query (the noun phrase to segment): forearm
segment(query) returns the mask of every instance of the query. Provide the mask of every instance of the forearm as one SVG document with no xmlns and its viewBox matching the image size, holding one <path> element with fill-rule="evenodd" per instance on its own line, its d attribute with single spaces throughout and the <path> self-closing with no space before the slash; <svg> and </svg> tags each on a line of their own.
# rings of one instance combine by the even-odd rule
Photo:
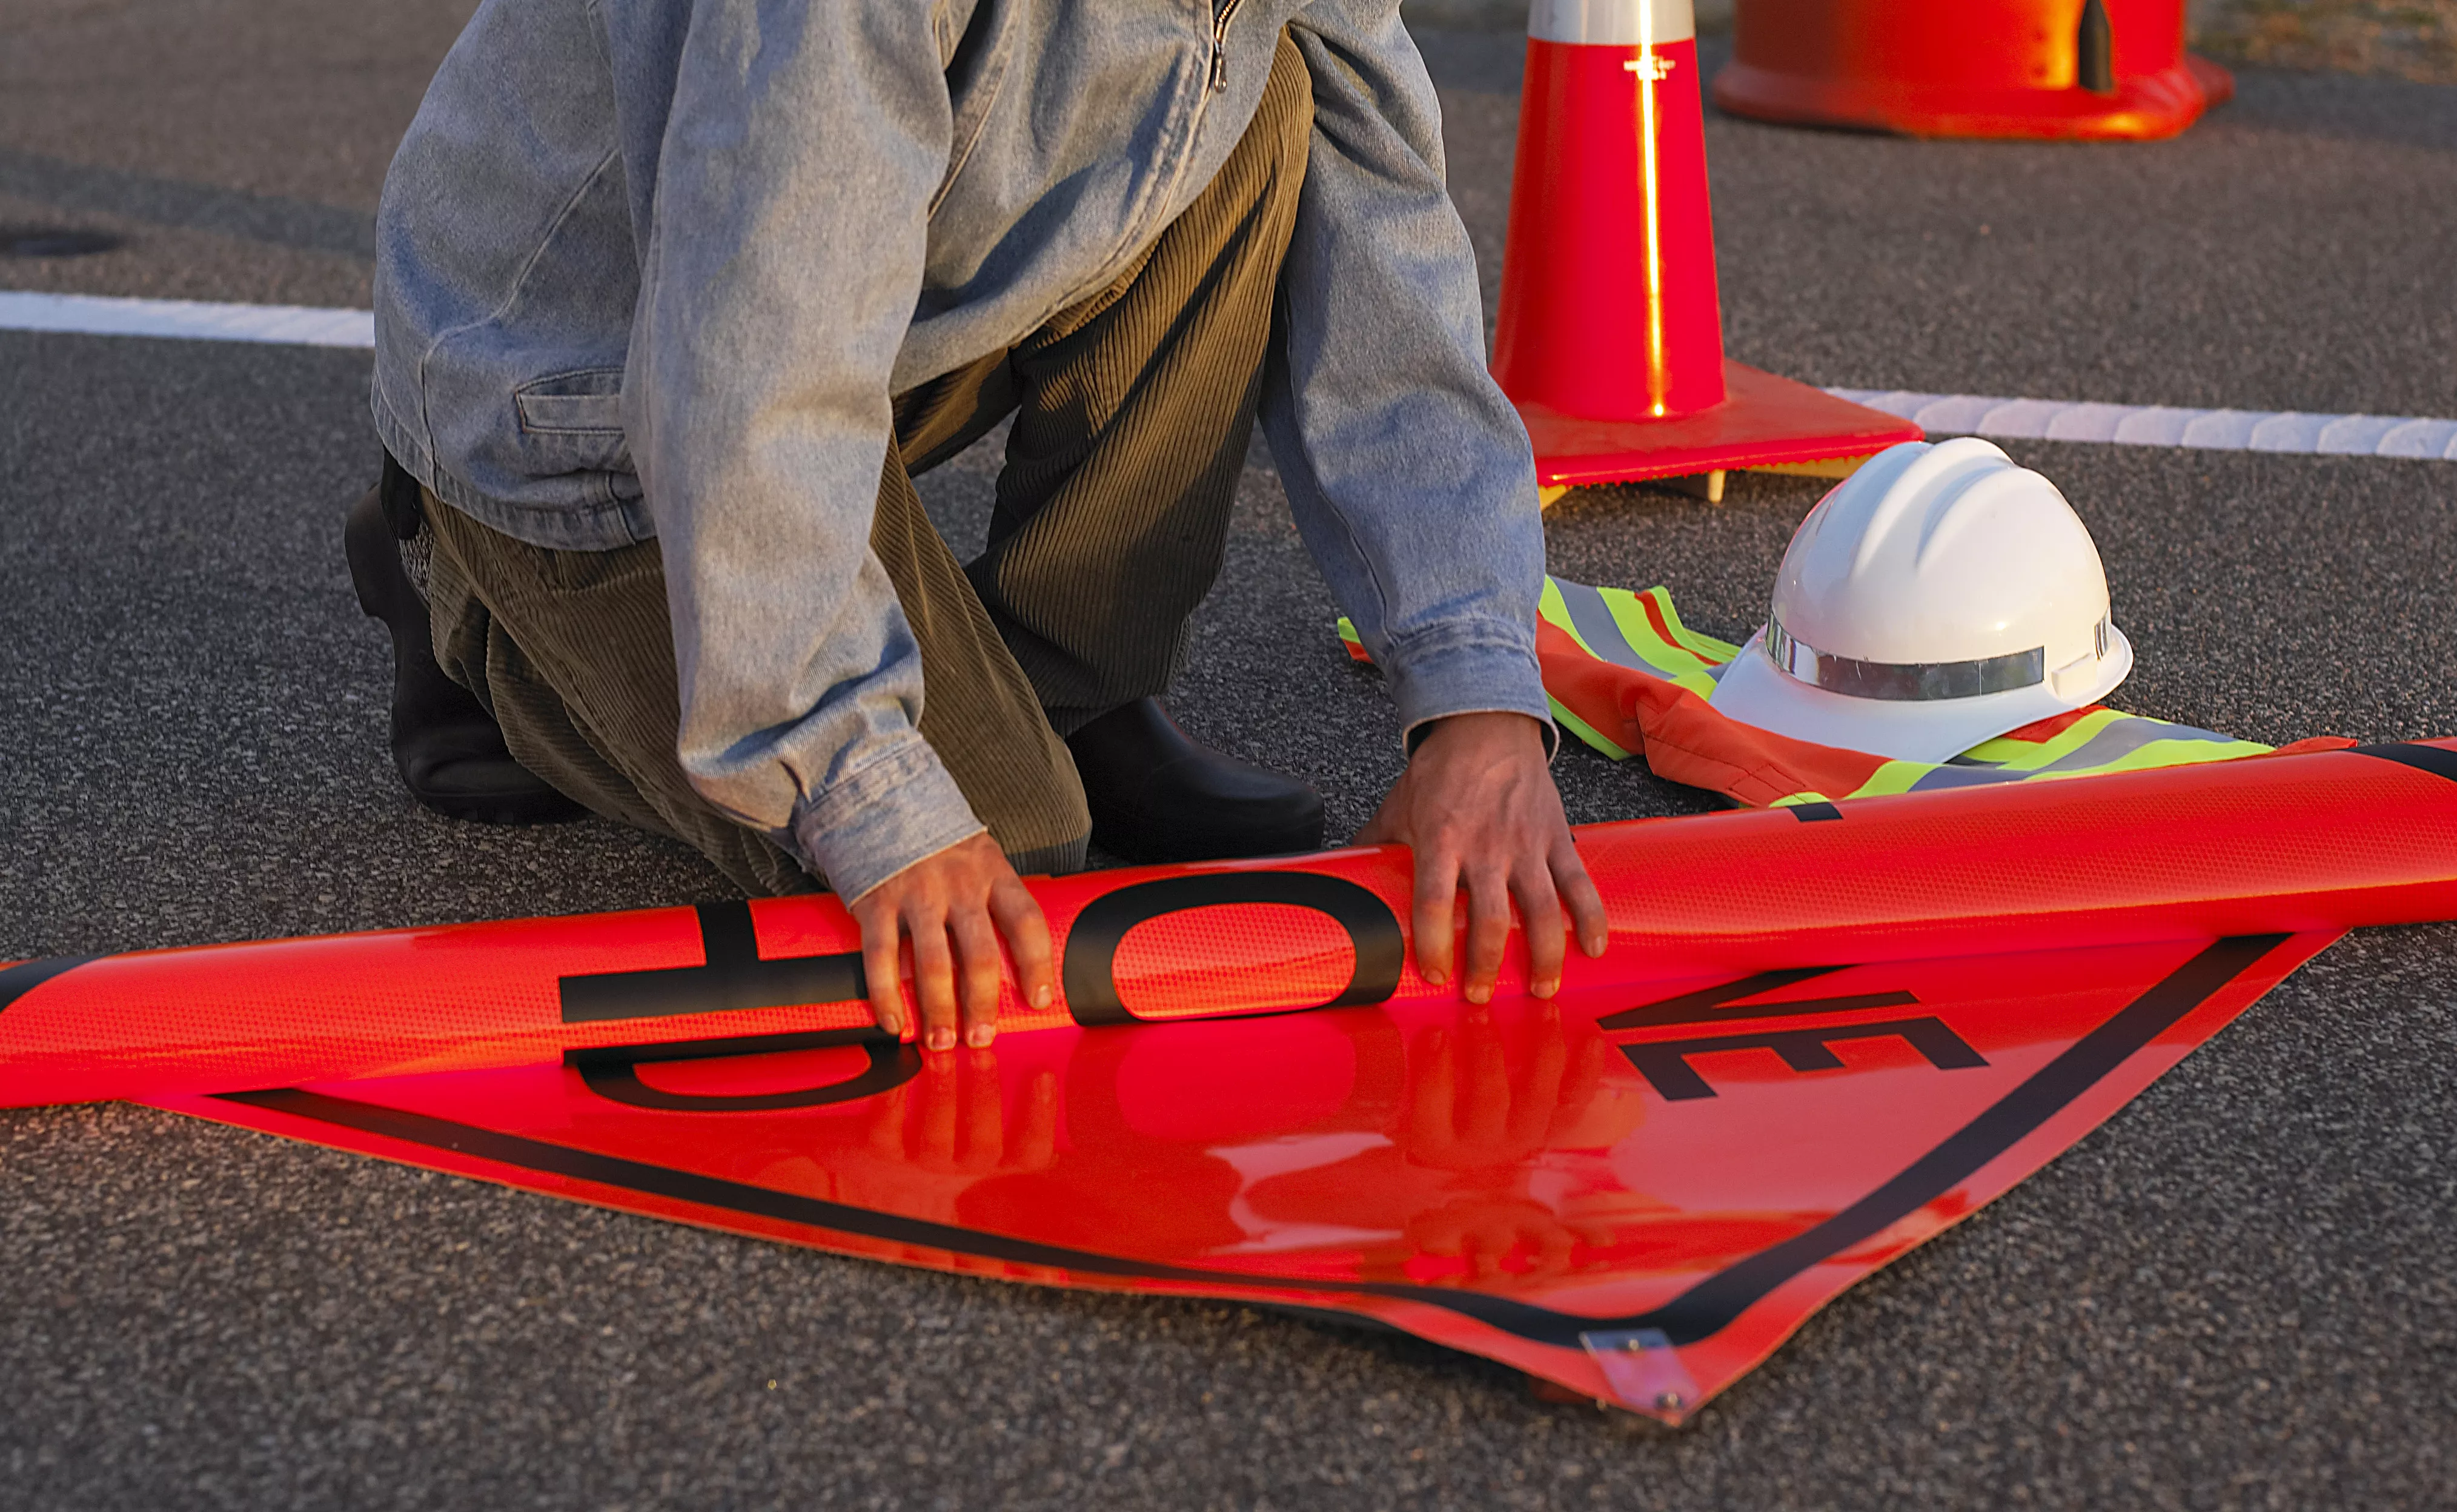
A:
<svg viewBox="0 0 2457 1512">
<path fill-rule="evenodd" d="M 1525 429 L 1485 369 L 1474 253 L 1443 186 L 1437 114 L 1420 61 L 1387 6 L 1325 4 L 1295 33 L 1315 79 L 1316 125 L 1300 215 L 1283 273 L 1285 317 L 1266 377 L 1262 415 L 1301 534 L 1371 653 L 1386 673 L 1404 724 L 1412 731 L 1446 715 L 1491 711 L 1548 718 L 1533 642 L 1543 568 L 1542 526 Z"/>
<path fill-rule="evenodd" d="M 928 198 L 944 168 L 949 109 L 926 19 L 915 10 L 905 37 L 878 31 L 896 8 L 796 7 L 774 13 L 746 0 L 705 0 L 695 7 L 657 159 L 640 296 L 624 386 L 625 426 L 663 551 L 679 684 L 678 758 L 696 789 L 722 811 L 784 843 L 848 898 L 981 827 L 918 729 L 922 695 L 919 650 L 869 539 L 892 426 L 888 382 L 920 284 Z"/>
</svg>

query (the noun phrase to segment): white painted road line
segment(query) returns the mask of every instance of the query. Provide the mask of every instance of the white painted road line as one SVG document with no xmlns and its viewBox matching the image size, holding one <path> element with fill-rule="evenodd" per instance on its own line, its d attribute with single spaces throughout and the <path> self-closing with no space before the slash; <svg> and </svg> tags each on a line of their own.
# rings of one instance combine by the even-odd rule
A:
<svg viewBox="0 0 2457 1512">
<path fill-rule="evenodd" d="M 10 330 L 297 344 L 326 347 L 373 348 L 373 314 L 366 310 L 114 298 L 0 291 L 0 329 Z"/>
<path fill-rule="evenodd" d="M 2240 411 L 1842 388 L 1830 388 L 1833 394 L 1915 422 L 1931 433 L 2300 454 L 2350 455 L 2457 461 L 2457 420 L 2416 417 Z M 372 313 L 366 310 L 130 299 L 0 291 L 0 330 L 245 342 L 366 349 L 374 345 Z"/>
<path fill-rule="evenodd" d="M 2351 455 L 2457 461 L 2457 420 L 2413 417 L 2242 411 L 1833 388 L 1829 393 L 1912 421 L 1932 434 L 2053 440 L 2301 454 Z"/>
</svg>

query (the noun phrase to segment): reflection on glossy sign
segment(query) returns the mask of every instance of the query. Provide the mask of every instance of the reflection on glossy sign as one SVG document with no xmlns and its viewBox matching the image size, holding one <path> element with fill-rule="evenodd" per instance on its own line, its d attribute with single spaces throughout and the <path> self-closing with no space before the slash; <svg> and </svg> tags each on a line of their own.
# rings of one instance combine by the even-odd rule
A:
<svg viewBox="0 0 2457 1512">
<path fill-rule="evenodd" d="M 1003 1036 L 993 1049 L 928 1057 L 862 1031 L 576 1053 L 556 1064 L 166 1101 L 200 1115 L 641 1212 L 907 1263 L 1058 1284 L 1224 1296 L 1350 1309 L 1671 1421 L 1687 1417 L 1849 1283 L 1992 1198 L 2111 1112 L 2329 938 L 2272 935 L 1799 970 L 1496 1004 L 1386 1003 L 1257 1019 L 1075 1025 Z M 681 1090 L 646 1078 L 692 1061 L 722 1068 Z M 812 1085 L 813 1051 L 835 1039 L 834 1080 Z"/>
</svg>

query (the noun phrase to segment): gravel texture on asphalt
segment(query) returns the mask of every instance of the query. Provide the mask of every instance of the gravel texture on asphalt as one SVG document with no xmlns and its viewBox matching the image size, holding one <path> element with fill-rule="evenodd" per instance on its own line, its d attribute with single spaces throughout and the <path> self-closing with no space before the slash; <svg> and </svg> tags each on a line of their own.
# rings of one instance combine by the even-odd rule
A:
<svg viewBox="0 0 2457 1512">
<path fill-rule="evenodd" d="M 903 1271 L 630 1217 L 118 1106 L 0 1113 L 0 1484 L 24 1507 L 1491 1506 L 2427 1506 L 2449 1500 L 2448 1402 L 2457 1399 L 2457 1102 L 2449 928 L 2360 935 L 2332 949 L 2040 1176 L 1844 1297 L 1684 1432 L 1531 1398 L 1513 1374 L 1411 1340 L 1231 1306 L 1086 1296 Z M 449 824 L 406 800 L 382 755 L 384 642 L 357 613 L 337 547 L 340 511 L 372 476 L 361 354 L 0 334 L 0 958 L 700 901 L 724 884 L 679 848 L 594 821 L 512 832 Z M 2154 403 L 2457 414 L 2457 90 L 2251 73 L 2241 102 L 2175 143 L 2129 150 L 1937 145 L 1710 122 L 1727 322 L 1735 355 L 1819 382 Z M 2457 632 L 2444 607 L 2457 466 L 2013 443 L 2007 449 L 2059 482 L 2096 533 L 2139 664 L 2121 705 L 2262 738 L 2457 733 Z M 1199 735 L 1320 784 L 1339 834 L 1362 822 L 1400 762 L 1389 705 L 1331 634 L 1331 606 L 1259 457 L 1175 704 Z M 1744 476 L 1720 508 L 1648 488 L 1574 494 L 1551 520 L 1554 570 L 1593 583 L 1668 584 L 1695 625 L 1736 639 L 1755 621 L 1783 544 L 1818 485 Z M 1497 272 L 1518 54 L 1514 38 L 1428 35 L 1451 113 L 1455 188 Z M 1573 748 L 1558 768 L 1576 819 L 1698 809 L 1701 797 Z M 924 481 L 932 509 L 960 548 L 980 538 L 995 463 L 980 448 Z"/>
</svg>

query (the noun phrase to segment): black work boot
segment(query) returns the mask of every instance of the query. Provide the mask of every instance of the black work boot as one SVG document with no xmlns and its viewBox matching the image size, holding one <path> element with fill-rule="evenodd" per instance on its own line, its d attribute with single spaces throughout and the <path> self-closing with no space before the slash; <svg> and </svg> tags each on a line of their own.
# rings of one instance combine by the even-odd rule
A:
<svg viewBox="0 0 2457 1512">
<path fill-rule="evenodd" d="M 1104 715 L 1066 738 L 1089 800 L 1093 844 L 1133 862 L 1173 862 L 1305 852 L 1321 848 L 1325 827 L 1319 796 L 1305 784 L 1202 747 L 1176 726 L 1157 698 L 1143 698 Z"/>
<path fill-rule="evenodd" d="M 400 544 L 380 486 L 367 493 L 348 513 L 344 533 L 345 554 L 362 611 L 387 627 L 393 641 L 394 677 L 390 715 L 390 750 L 403 781 L 419 802 L 450 818 L 492 824 L 540 823 L 578 818 L 582 808 L 512 759 L 498 724 L 472 694 L 448 678 L 433 655 L 426 607 L 402 563 Z"/>
</svg>

